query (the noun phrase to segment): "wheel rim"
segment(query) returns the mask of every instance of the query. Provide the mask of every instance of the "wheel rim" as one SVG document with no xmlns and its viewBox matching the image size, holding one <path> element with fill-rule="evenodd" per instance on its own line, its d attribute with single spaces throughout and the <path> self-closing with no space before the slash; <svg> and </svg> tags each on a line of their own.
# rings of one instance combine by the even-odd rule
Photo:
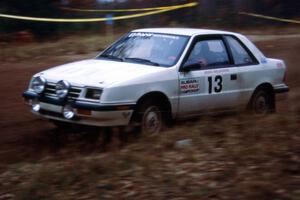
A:
<svg viewBox="0 0 300 200">
<path fill-rule="evenodd" d="M 265 95 L 262 94 L 260 95 L 256 98 L 256 100 L 254 104 L 254 109 L 257 114 L 266 114 L 268 112 L 269 108 L 269 106 L 267 98 Z"/>
<path fill-rule="evenodd" d="M 142 122 L 142 126 L 143 132 L 147 133 L 148 134 L 154 134 L 159 133 L 160 129 L 161 131 L 162 124 L 161 113 L 158 107 L 154 106 L 150 106 L 152 107 L 147 108 L 144 113 L 143 116 Z"/>
</svg>

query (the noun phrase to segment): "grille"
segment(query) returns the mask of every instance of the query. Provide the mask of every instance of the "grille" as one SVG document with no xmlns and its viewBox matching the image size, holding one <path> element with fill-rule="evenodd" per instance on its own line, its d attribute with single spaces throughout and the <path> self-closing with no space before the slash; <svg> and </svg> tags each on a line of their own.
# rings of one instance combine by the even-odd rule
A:
<svg viewBox="0 0 300 200">
<path fill-rule="evenodd" d="M 45 87 L 45 90 L 44 95 L 50 97 L 57 97 L 55 90 L 56 84 L 52 83 L 47 83 Z M 70 90 L 69 88 L 68 98 L 74 100 L 75 100 L 79 97 L 82 90 L 82 89 L 77 87 L 71 86 Z"/>
</svg>

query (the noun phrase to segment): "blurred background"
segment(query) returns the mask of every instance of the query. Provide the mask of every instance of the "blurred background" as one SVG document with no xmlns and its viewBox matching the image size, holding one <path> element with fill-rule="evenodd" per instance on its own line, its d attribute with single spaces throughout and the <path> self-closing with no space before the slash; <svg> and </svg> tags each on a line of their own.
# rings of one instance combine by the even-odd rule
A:
<svg viewBox="0 0 300 200">
<path fill-rule="evenodd" d="M 299 59 L 300 49 L 300 0 L 171 0 L 165 1 L 151 0 L 0 0 L 0 200 L 17 199 L 158 199 L 250 199 L 262 199 L 299 200 L 300 194 L 300 78 Z M 137 137 L 129 134 L 126 140 L 119 140 L 120 131 L 113 129 L 113 137 L 110 143 L 104 144 L 104 137 L 101 131 L 93 129 L 87 130 L 67 129 L 63 132 L 47 121 L 31 114 L 28 106 L 24 104 L 21 94 L 27 87 L 32 75 L 42 70 L 68 62 L 92 58 L 118 37 L 133 29 L 147 27 L 186 27 L 220 29 L 239 32 L 249 37 L 264 53 L 267 57 L 283 59 L 287 65 L 287 83 L 291 90 L 287 95 L 278 95 L 277 100 L 277 113 L 263 118 L 243 113 L 226 116 L 211 116 L 177 123 L 162 135 Z M 198 2 L 196 6 L 181 8 L 155 14 L 120 20 L 110 20 L 115 17 L 151 12 L 147 10 L 114 12 L 102 12 L 105 10 L 152 8 L 187 4 L 193 2 Z M 8 18 L 3 15 L 23 16 L 39 18 L 79 19 L 96 18 L 104 18 L 108 21 L 71 23 L 43 22 Z M 250 14 L 260 14 L 255 17 Z"/>
<path fill-rule="evenodd" d="M 238 14 L 242 11 L 274 16 L 280 18 L 299 19 L 300 2 L 292 0 L 200 0 L 196 1 L 186 0 L 170 0 L 166 1 L 150 0 L 52 0 L 25 0 L 21 2 L 17 0 L 2 0 L 0 3 L 0 13 L 5 14 L 39 17 L 50 18 L 87 18 L 106 17 L 108 13 L 112 16 L 121 15 L 129 15 L 138 12 L 89 12 L 69 10 L 63 8 L 92 9 L 115 9 L 146 8 L 176 5 L 192 2 L 199 2 L 198 6 L 180 9 L 160 14 L 124 20 L 117 21 L 113 23 L 117 32 L 123 32 L 134 28 L 155 27 L 172 26 L 195 27 L 226 28 L 236 29 L 237 28 L 253 28 L 258 26 L 263 28 L 266 26 L 288 26 L 293 24 L 284 23 L 273 20 L 264 20 Z M 21 32 L 25 32 L 31 37 L 35 39 L 45 39 L 59 35 L 90 33 L 98 33 L 105 32 L 105 22 L 87 23 L 45 23 L 28 21 L 5 19 L 2 18 L 0 28 L 1 40 L 12 40 Z M 140 13 L 146 12 L 142 10 Z"/>
</svg>

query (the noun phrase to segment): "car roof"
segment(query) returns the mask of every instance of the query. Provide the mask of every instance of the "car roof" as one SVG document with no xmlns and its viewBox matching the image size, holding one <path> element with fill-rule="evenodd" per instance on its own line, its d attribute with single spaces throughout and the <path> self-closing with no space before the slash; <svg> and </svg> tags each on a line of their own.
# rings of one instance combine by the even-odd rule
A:
<svg viewBox="0 0 300 200">
<path fill-rule="evenodd" d="M 218 30 L 204 29 L 186 28 L 147 28 L 143 29 L 138 29 L 131 31 L 134 32 L 144 32 L 157 33 L 168 34 L 172 34 L 188 36 L 200 35 L 213 34 L 227 34 L 236 35 L 236 33 L 225 31 Z"/>
</svg>

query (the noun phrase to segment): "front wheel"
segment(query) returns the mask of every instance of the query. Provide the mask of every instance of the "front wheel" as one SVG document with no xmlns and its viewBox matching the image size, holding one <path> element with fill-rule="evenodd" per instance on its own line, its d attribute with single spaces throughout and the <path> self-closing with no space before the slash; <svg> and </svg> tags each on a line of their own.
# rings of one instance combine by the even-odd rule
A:
<svg viewBox="0 0 300 200">
<path fill-rule="evenodd" d="M 164 124 L 163 116 L 161 107 L 155 103 L 150 101 L 145 101 L 147 102 L 142 103 L 138 111 L 138 119 L 140 126 L 140 127 L 142 134 L 157 134 L 161 132 L 163 130 Z"/>
</svg>

